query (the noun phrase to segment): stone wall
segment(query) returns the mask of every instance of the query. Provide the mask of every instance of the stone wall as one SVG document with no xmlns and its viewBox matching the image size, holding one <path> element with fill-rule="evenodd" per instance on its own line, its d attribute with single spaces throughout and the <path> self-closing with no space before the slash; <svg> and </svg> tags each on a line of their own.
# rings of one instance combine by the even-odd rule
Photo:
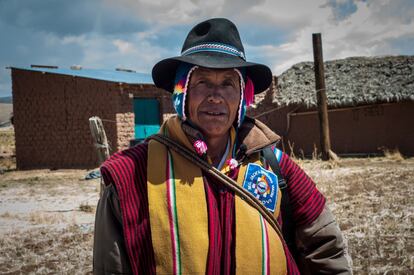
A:
<svg viewBox="0 0 414 275">
<path fill-rule="evenodd" d="M 132 112 L 127 112 L 125 113 L 118 113 L 116 114 L 117 138 L 117 143 L 116 150 L 119 150 L 118 151 L 129 147 L 129 141 L 134 138 L 134 113 Z"/>
</svg>

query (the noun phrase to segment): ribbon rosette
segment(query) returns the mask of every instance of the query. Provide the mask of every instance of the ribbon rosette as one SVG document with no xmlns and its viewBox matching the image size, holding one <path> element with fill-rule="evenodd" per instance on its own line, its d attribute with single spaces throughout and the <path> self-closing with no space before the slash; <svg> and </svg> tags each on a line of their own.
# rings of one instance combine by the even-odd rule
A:
<svg viewBox="0 0 414 275">
<path fill-rule="evenodd" d="M 231 170 L 235 170 L 233 169 L 237 168 L 238 164 L 238 161 L 232 158 L 228 160 L 227 163 L 227 164 Z"/>
<path fill-rule="evenodd" d="M 196 140 L 193 145 L 196 151 L 200 156 L 206 153 L 207 151 L 207 146 L 205 142 L 201 140 Z"/>
</svg>

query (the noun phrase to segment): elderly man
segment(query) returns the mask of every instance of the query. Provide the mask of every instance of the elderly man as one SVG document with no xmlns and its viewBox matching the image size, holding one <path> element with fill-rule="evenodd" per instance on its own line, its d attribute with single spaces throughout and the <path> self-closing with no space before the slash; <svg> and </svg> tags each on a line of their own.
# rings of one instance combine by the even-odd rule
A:
<svg viewBox="0 0 414 275">
<path fill-rule="evenodd" d="M 236 27 L 230 20 L 217 18 L 205 21 L 195 26 L 185 40 L 181 56 L 162 60 L 153 67 L 153 81 L 159 87 L 171 92 L 177 115 L 167 120 L 162 126 L 158 135 L 137 146 L 113 155 L 101 168 L 106 187 L 97 208 L 94 245 L 94 273 L 99 274 L 113 273 L 156 274 L 292 274 L 306 273 L 351 274 L 341 233 L 325 203 L 325 199 L 313 182 L 288 156 L 274 146 L 279 137 L 260 122 L 245 116 L 246 107 L 252 103 L 254 95 L 265 90 L 271 84 L 272 74 L 267 66 L 246 61 L 243 47 Z"/>
</svg>

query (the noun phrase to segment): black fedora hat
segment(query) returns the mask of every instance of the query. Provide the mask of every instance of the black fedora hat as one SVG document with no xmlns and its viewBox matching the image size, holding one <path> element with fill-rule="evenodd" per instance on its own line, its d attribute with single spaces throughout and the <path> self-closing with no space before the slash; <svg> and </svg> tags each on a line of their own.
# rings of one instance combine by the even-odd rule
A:
<svg viewBox="0 0 414 275">
<path fill-rule="evenodd" d="M 253 81 L 255 89 L 255 94 L 259 93 L 265 90 L 270 86 L 272 79 L 272 72 L 267 66 L 246 61 L 244 50 L 236 25 L 227 19 L 221 18 L 214 18 L 197 24 L 189 33 L 182 48 L 181 56 L 169 58 L 160 61 L 153 67 L 152 76 L 155 85 L 168 91 L 173 93 L 175 75 L 178 65 L 182 62 L 197 65 L 203 67 L 215 69 L 238 68 L 245 68 L 247 76 Z"/>
</svg>

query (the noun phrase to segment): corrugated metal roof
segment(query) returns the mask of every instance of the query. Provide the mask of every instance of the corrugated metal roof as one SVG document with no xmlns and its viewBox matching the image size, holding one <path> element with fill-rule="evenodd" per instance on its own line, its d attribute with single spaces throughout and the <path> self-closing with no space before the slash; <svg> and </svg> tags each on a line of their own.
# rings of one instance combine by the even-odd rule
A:
<svg viewBox="0 0 414 275">
<path fill-rule="evenodd" d="M 42 72 L 47 73 L 67 75 L 88 78 L 108 81 L 115 82 L 119 82 L 129 84 L 154 84 L 152 78 L 150 74 L 112 70 L 102 69 L 82 69 L 48 68 L 24 67 L 10 67 L 13 69 L 18 69 L 25 70 Z"/>
</svg>

